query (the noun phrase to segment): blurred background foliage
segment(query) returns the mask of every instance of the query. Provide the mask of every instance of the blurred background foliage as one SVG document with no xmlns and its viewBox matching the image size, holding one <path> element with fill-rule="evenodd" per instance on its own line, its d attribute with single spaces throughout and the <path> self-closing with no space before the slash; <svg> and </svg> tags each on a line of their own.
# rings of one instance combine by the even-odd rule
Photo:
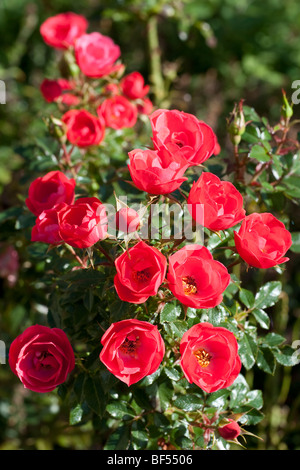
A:
<svg viewBox="0 0 300 470">
<path fill-rule="evenodd" d="M 19 146 L 32 144 L 45 134 L 44 116 L 49 113 L 38 88 L 44 77 L 55 78 L 59 77 L 56 53 L 42 41 L 38 27 L 47 17 L 69 10 L 82 14 L 89 20 L 89 32 L 96 30 L 111 37 L 120 45 L 127 72 L 138 70 L 151 85 L 152 99 L 157 106 L 174 108 L 195 114 L 213 127 L 218 136 L 222 150 L 221 157 L 233 151 L 226 135 L 226 118 L 236 102 L 243 98 L 246 104 L 271 121 L 278 119 L 282 102 L 281 88 L 285 89 L 289 98 L 292 93 L 292 81 L 300 79 L 300 3 L 296 0 L 238 0 L 176 0 L 172 1 L 138 0 L 24 0 L 0 0 L 1 53 L 0 58 L 0 79 L 6 83 L 7 103 L 0 106 L 0 211 L 12 208 L 11 218 L 5 223 L 6 233 L 14 233 L 15 206 L 19 204 L 24 174 L 24 162 L 18 150 Z M 79 428 L 69 426 L 69 412 L 60 402 L 57 394 L 37 395 L 23 389 L 7 365 L 0 365 L 0 449 L 82 449 L 97 448 L 97 439 L 89 423 Z M 248 372 L 247 379 L 252 386 L 263 390 L 265 419 L 254 430 L 263 440 L 247 439 L 249 449 L 300 449 L 299 414 L 299 368 L 278 367 L 274 376 L 267 376 L 258 370 Z M 43 292 L 35 282 L 43 268 L 43 260 L 30 264 L 25 253 L 21 256 L 17 288 L 10 288 L 5 279 L 0 279 L 1 300 L 0 340 L 7 340 L 29 325 L 31 321 L 43 316 Z M 269 313 L 276 332 L 286 337 L 289 343 L 300 338 L 300 274 L 297 269 L 300 255 L 294 254 L 282 277 L 285 295 Z M 300 219 L 293 205 L 292 230 L 300 231 Z M 0 242 L 10 243 L 3 231 Z M 298 108 L 294 105 L 294 116 L 300 115 Z M 29 227 L 32 222 L 27 220 L 23 223 Z"/>
</svg>

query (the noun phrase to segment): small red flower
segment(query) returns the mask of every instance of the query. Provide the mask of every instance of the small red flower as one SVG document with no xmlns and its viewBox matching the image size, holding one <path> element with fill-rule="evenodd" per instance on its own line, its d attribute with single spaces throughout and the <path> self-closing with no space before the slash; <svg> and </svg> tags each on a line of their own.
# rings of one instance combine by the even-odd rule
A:
<svg viewBox="0 0 300 470">
<path fill-rule="evenodd" d="M 9 354 L 9 364 L 14 374 L 18 376 L 24 387 L 33 391 L 41 393 L 50 392 L 59 385 L 66 381 L 68 374 L 75 368 L 75 359 L 73 350 L 65 332 L 58 328 L 51 328 L 39 325 L 35 325 L 29 327 L 11 343 Z"/>
<path fill-rule="evenodd" d="M 119 95 L 115 95 L 111 97 L 106 99 L 105 99 L 101 105 L 97 109 L 97 114 L 104 119 L 106 126 L 110 128 L 117 129 L 128 128 L 132 127 L 136 124 L 137 118 L 137 110 L 136 106 L 123 96 Z"/>
<path fill-rule="evenodd" d="M 129 156 L 130 162 L 128 166 L 132 180 L 137 188 L 150 194 L 157 195 L 170 193 L 178 189 L 187 178 L 183 177 L 188 165 L 181 157 L 177 149 L 170 145 L 166 147 L 162 145 L 158 150 L 143 150 L 137 149 L 129 152 Z"/>
<path fill-rule="evenodd" d="M 77 110 L 73 109 L 68 111 L 62 116 L 62 120 L 65 124 L 67 129 L 66 133 L 68 141 L 72 144 L 82 148 L 95 145 L 99 145 L 103 139 L 105 134 L 105 124 L 103 118 L 95 116 L 85 110 Z"/>
<path fill-rule="evenodd" d="M 266 269 L 288 261 L 290 259 L 284 256 L 292 244 L 292 240 L 290 232 L 286 229 L 283 223 L 270 213 L 252 213 L 244 219 L 238 232 L 234 232 L 235 245 L 240 256 L 248 265 L 262 269 Z"/>
<path fill-rule="evenodd" d="M 143 303 L 151 296 L 156 295 L 160 286 L 164 280 L 167 267 L 167 261 L 165 257 L 159 250 L 152 246 L 148 245 L 145 242 L 141 241 L 135 245 L 116 259 L 115 264 L 117 272 L 114 279 L 114 283 L 117 293 L 121 300 L 137 304 Z"/>
<path fill-rule="evenodd" d="M 112 324 L 102 337 L 101 341 L 103 348 L 100 354 L 100 359 L 112 374 L 129 386 L 139 381 L 146 376 L 153 374 L 158 368 L 163 358 L 165 351 L 164 343 L 156 325 L 147 322 L 134 319 L 129 319 Z"/>
<path fill-rule="evenodd" d="M 116 45 L 112 39 L 97 32 L 94 32 L 90 34 L 84 34 L 79 38 L 77 40 L 75 44 L 75 55 L 78 66 L 84 75 L 94 78 L 99 78 L 109 74 L 118 69 L 118 66 L 114 65 L 116 60 L 120 57 L 121 52 L 119 46 Z"/>
<path fill-rule="evenodd" d="M 233 440 L 237 438 L 241 433 L 241 430 L 239 425 L 236 421 L 232 419 L 228 419 L 229 423 L 224 425 L 224 426 L 218 428 L 218 429 L 220 436 L 226 440 Z"/>
<path fill-rule="evenodd" d="M 121 231 L 128 234 L 137 231 L 140 225 L 140 219 L 138 213 L 133 209 L 125 207 L 119 209 L 116 214 L 116 228 Z"/>
<path fill-rule="evenodd" d="M 58 213 L 61 209 L 67 206 L 64 202 L 56 205 L 51 209 L 47 209 L 40 213 L 36 220 L 34 227 L 32 228 L 31 237 L 31 241 L 36 242 L 41 242 L 53 245 L 58 245 L 64 242 L 63 241 L 59 232 Z"/>
<path fill-rule="evenodd" d="M 204 162 L 214 153 L 216 146 L 216 137 L 211 127 L 202 121 L 199 121 L 194 115 L 176 110 L 172 110 L 158 109 L 151 114 L 150 117 L 153 135 L 153 143 L 157 149 L 163 144 L 171 143 L 176 145 L 182 156 L 190 166 L 198 165 Z"/>
<path fill-rule="evenodd" d="M 181 366 L 185 376 L 189 383 L 194 383 L 206 392 L 211 393 L 230 386 L 234 382 L 241 370 L 241 362 L 238 353 L 238 344 L 235 337 L 232 332 L 222 327 L 214 327 L 211 323 L 204 322 L 195 325 L 185 332 L 180 343 L 181 362 Z"/>
<path fill-rule="evenodd" d="M 40 28 L 40 32 L 46 44 L 57 49 L 68 49 L 69 47 L 74 45 L 75 40 L 83 34 L 84 34 L 88 26 L 88 22 L 83 16 L 70 12 L 66 12 L 50 17 L 43 22 Z"/>
<path fill-rule="evenodd" d="M 75 192 L 75 187 L 76 183 L 74 179 L 69 179 L 65 174 L 60 171 L 51 171 L 45 175 L 34 180 L 31 184 L 29 188 L 28 196 L 25 202 L 30 211 L 37 216 L 45 210 L 53 208 L 57 204 L 62 203 L 71 204 L 74 202 Z"/>
<path fill-rule="evenodd" d="M 169 257 L 169 268 L 167 276 L 168 286 L 171 291 L 178 300 L 184 305 L 198 309 L 203 308 L 212 308 L 218 305 L 222 302 L 223 294 L 230 281 L 230 276 L 225 266 L 218 261 L 214 260 L 208 249 L 203 246 L 195 244 L 185 246 Z"/>
<path fill-rule="evenodd" d="M 73 247 L 82 248 L 90 247 L 99 241 L 105 238 L 107 233 L 107 218 L 105 206 L 95 197 L 84 197 L 76 200 L 74 204 L 64 206 L 57 214 L 59 226 L 59 233 L 63 241 Z"/>
<path fill-rule="evenodd" d="M 120 85 L 122 91 L 125 96 L 133 100 L 137 99 L 142 98 L 149 92 L 150 87 L 149 85 L 145 85 L 143 76 L 137 71 L 131 73 L 127 75 L 121 80 Z"/>
<path fill-rule="evenodd" d="M 203 172 L 197 182 L 194 182 L 188 197 L 188 208 L 192 216 L 198 223 L 211 230 L 217 231 L 227 229 L 239 223 L 245 216 L 245 211 L 243 208 L 243 197 L 231 182 L 225 181 L 221 181 L 216 175 L 207 172 Z"/>
<path fill-rule="evenodd" d="M 137 107 L 138 113 L 148 115 L 153 111 L 153 104 L 150 99 L 147 97 L 139 101 L 142 101 L 137 103 Z"/>
</svg>

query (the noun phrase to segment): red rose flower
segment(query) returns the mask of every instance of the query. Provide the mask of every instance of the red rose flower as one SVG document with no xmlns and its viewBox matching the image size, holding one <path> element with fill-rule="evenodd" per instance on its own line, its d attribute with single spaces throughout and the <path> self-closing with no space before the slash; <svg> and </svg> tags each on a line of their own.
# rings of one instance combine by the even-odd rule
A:
<svg viewBox="0 0 300 470">
<path fill-rule="evenodd" d="M 234 382 L 241 370 L 241 362 L 238 353 L 238 345 L 235 337 L 232 332 L 222 327 L 215 327 L 209 323 L 205 322 L 192 326 L 183 336 L 180 344 L 181 366 L 185 376 L 189 383 L 194 383 L 206 392 L 211 393 L 230 386 Z"/>
<path fill-rule="evenodd" d="M 170 142 L 176 145 L 187 162 L 191 166 L 200 164 L 207 160 L 214 152 L 216 145 L 216 137 L 210 126 L 203 122 L 198 120 L 195 116 L 178 110 L 173 110 L 157 109 L 150 117 L 153 135 L 153 141 L 156 148 L 158 148 L 162 145 Z"/>
<path fill-rule="evenodd" d="M 223 426 L 218 428 L 218 429 L 220 436 L 226 440 L 233 440 L 237 438 L 241 433 L 241 431 L 240 427 L 238 423 L 232 419 L 228 419 L 229 423 Z"/>
<path fill-rule="evenodd" d="M 100 240 L 105 239 L 107 232 L 107 218 L 105 206 L 95 197 L 84 197 L 76 200 L 74 204 L 62 208 L 57 214 L 59 226 L 59 233 L 64 242 L 74 247 L 81 248 L 85 248 L 90 247 Z"/>
<path fill-rule="evenodd" d="M 119 95 L 115 95 L 110 98 L 105 99 L 101 105 L 97 109 L 97 114 L 104 119 L 106 126 L 115 129 L 129 128 L 135 126 L 137 119 L 137 109 L 135 105 L 128 100 L 123 96 Z"/>
<path fill-rule="evenodd" d="M 126 97 L 133 100 L 137 99 L 142 98 L 149 92 L 150 86 L 144 84 L 144 79 L 142 75 L 138 72 L 133 72 L 123 77 L 120 83 L 121 90 Z"/>
<path fill-rule="evenodd" d="M 148 115 L 152 112 L 153 108 L 153 104 L 149 98 L 143 98 L 140 103 L 138 101 L 137 106 L 138 113 Z"/>
<path fill-rule="evenodd" d="M 49 18 L 44 22 L 42 24 L 40 28 L 40 32 L 46 44 L 52 47 L 60 49 L 68 49 L 69 47 L 74 45 L 75 40 L 83 34 L 84 34 L 88 26 L 87 20 L 83 16 L 70 12 L 62 13 Z"/>
<path fill-rule="evenodd" d="M 84 34 L 79 38 L 77 40 L 75 44 L 75 55 L 78 66 L 84 75 L 94 78 L 100 78 L 113 72 L 117 68 L 114 64 L 121 54 L 119 46 L 116 45 L 112 39 L 97 32 L 94 32 L 90 34 Z"/>
<path fill-rule="evenodd" d="M 68 374 L 74 369 L 75 363 L 74 353 L 66 334 L 59 328 L 51 328 L 39 325 L 35 325 L 28 328 L 12 342 L 9 352 L 9 364 L 13 373 L 17 375 L 25 388 L 41 393 L 50 392 L 59 385 L 66 381 Z"/>
<path fill-rule="evenodd" d="M 187 178 L 183 176 L 188 166 L 186 162 L 182 160 L 181 156 L 176 148 L 169 144 L 169 148 L 162 146 L 157 150 L 143 150 L 137 149 L 129 152 L 129 156 L 130 162 L 128 166 L 132 180 L 137 188 L 150 194 L 156 195 L 167 194 L 177 190 Z"/>
<path fill-rule="evenodd" d="M 285 228 L 284 224 L 270 213 L 252 213 L 244 219 L 238 232 L 234 232 L 235 245 L 240 256 L 248 265 L 262 269 L 266 269 L 288 261 L 290 259 L 284 256 L 292 244 L 291 233 Z"/>
<path fill-rule="evenodd" d="M 101 341 L 103 348 L 100 354 L 100 359 L 112 374 L 129 386 L 139 381 L 146 376 L 153 374 L 158 368 L 163 358 L 165 351 L 164 343 L 156 325 L 147 322 L 134 319 L 130 319 L 117 322 L 112 324 L 102 337 Z"/>
<path fill-rule="evenodd" d="M 165 257 L 159 250 L 152 246 L 148 245 L 145 242 L 141 241 L 126 251 L 115 260 L 115 264 L 117 272 L 114 279 L 114 283 L 117 293 L 121 300 L 137 304 L 144 303 L 149 297 L 157 294 L 159 288 L 165 277 L 167 265 L 167 261 Z"/>
<path fill-rule="evenodd" d="M 47 243 L 53 245 L 58 245 L 64 242 L 63 241 L 59 233 L 58 214 L 59 210 L 67 206 L 64 202 L 56 205 L 51 209 L 47 209 L 40 213 L 36 220 L 35 226 L 32 228 L 31 237 L 31 242 L 40 242 Z"/>
<path fill-rule="evenodd" d="M 194 182 L 188 197 L 188 209 L 195 221 L 211 230 L 217 231 L 227 229 L 235 225 L 245 217 L 245 211 L 243 208 L 243 197 L 231 182 L 221 181 L 216 175 L 207 172 L 203 172 L 197 182 Z M 199 210 L 199 207 L 202 208 L 203 212 Z M 203 206 L 197 206 L 201 204 Z"/>
<path fill-rule="evenodd" d="M 75 192 L 75 187 L 76 183 L 74 179 L 70 179 L 65 176 L 65 174 L 59 171 L 51 171 L 45 175 L 34 180 L 29 187 L 28 198 L 24 201 L 30 211 L 37 216 L 45 210 L 53 208 L 57 204 L 62 203 L 71 204 L 74 202 Z"/>
<path fill-rule="evenodd" d="M 67 130 L 66 132 L 67 138 L 72 144 L 82 148 L 95 145 L 99 145 L 102 140 L 103 140 L 105 132 L 105 125 L 104 121 L 101 117 L 97 117 L 85 110 L 77 110 L 73 109 L 66 112 L 62 117 L 62 121 L 65 123 Z"/>
<path fill-rule="evenodd" d="M 44 79 L 40 87 L 40 90 L 44 98 L 48 102 L 61 102 L 69 106 L 72 105 L 77 105 L 80 101 L 78 97 L 70 93 L 65 93 L 65 91 L 73 89 L 73 84 L 67 80 L 63 79 L 54 80 Z"/>
<path fill-rule="evenodd" d="M 230 281 L 230 276 L 225 266 L 214 259 L 208 249 L 200 245 L 192 244 L 185 246 L 169 257 L 169 268 L 167 278 L 169 288 L 176 298 L 184 305 L 198 309 L 203 308 L 212 308 L 222 302 L 222 294 L 227 287 Z"/>
<path fill-rule="evenodd" d="M 140 225 L 140 219 L 138 213 L 133 209 L 125 207 L 119 209 L 116 214 L 116 228 L 121 231 L 128 234 L 137 231 Z"/>
</svg>

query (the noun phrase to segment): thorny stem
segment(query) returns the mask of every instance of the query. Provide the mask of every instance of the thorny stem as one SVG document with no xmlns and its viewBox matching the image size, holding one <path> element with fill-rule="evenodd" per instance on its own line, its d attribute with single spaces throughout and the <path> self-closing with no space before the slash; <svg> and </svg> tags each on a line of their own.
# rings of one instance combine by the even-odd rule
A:
<svg viewBox="0 0 300 470">
<path fill-rule="evenodd" d="M 68 245 L 69 244 L 65 244 L 66 247 L 72 254 L 82 267 L 83 268 L 85 269 L 87 267 L 85 262 L 78 256 L 72 246 Z"/>
</svg>

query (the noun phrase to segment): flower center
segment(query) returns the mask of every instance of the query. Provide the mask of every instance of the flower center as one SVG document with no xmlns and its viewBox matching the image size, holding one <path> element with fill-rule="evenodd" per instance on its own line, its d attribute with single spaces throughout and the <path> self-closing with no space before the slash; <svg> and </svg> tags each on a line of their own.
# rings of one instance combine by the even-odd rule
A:
<svg viewBox="0 0 300 470">
<path fill-rule="evenodd" d="M 139 283 L 143 283 L 149 280 L 151 276 L 150 277 L 150 272 L 146 269 L 139 271 L 133 271 L 132 275 L 134 280 Z"/>
<path fill-rule="evenodd" d="M 193 352 L 200 366 L 205 368 L 206 367 L 210 364 L 210 361 L 212 357 L 206 350 L 201 348 Z"/>
<path fill-rule="evenodd" d="M 136 356 L 136 352 L 139 345 L 140 345 L 140 341 L 138 336 L 134 339 L 136 340 L 129 340 L 127 336 L 119 349 L 123 354 L 131 356 Z"/>
<path fill-rule="evenodd" d="M 37 370 L 41 369 L 39 368 L 47 369 L 51 369 L 52 367 L 52 362 L 51 358 L 53 357 L 52 354 L 47 351 L 37 351 L 35 354 L 34 360 L 34 364 Z"/>
<path fill-rule="evenodd" d="M 185 276 L 187 277 L 182 278 L 182 282 L 185 295 L 189 295 L 196 294 L 197 292 L 197 285 L 194 279 L 190 276 Z"/>
</svg>

